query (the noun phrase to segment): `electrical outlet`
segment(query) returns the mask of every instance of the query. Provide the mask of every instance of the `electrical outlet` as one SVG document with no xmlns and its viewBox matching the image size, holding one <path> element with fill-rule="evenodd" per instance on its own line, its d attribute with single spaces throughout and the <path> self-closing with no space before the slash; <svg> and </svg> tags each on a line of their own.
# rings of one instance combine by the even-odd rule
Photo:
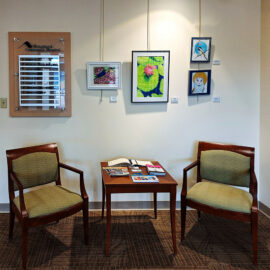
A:
<svg viewBox="0 0 270 270">
<path fill-rule="evenodd" d="M 0 107 L 3 108 L 7 108 L 7 98 L 0 98 Z"/>
</svg>

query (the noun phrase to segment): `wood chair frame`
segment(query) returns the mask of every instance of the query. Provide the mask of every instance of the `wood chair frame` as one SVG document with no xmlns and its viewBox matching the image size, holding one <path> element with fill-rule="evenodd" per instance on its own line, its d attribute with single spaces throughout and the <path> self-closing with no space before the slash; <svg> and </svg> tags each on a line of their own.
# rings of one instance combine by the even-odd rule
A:
<svg viewBox="0 0 270 270">
<path fill-rule="evenodd" d="M 258 222 L 258 214 L 257 191 L 257 181 L 256 176 L 254 170 L 254 155 L 255 149 L 251 147 L 240 146 L 234 145 L 229 145 L 214 143 L 204 142 L 200 141 L 198 147 L 197 160 L 192 163 L 188 166 L 184 168 L 183 173 L 183 183 L 181 195 L 181 241 L 183 241 L 185 237 L 185 231 L 186 209 L 187 206 L 198 210 L 198 219 L 200 219 L 200 211 L 214 215 L 230 219 L 251 223 L 252 236 L 253 244 L 253 263 L 257 265 L 257 256 Z M 249 191 L 253 198 L 251 213 L 245 213 L 226 210 L 213 207 L 203 204 L 196 202 L 186 198 L 187 192 L 187 172 L 193 168 L 197 167 L 197 183 L 202 181 L 200 174 L 200 164 L 201 152 L 208 150 L 225 150 L 234 152 L 250 157 L 250 180 Z"/>
<path fill-rule="evenodd" d="M 26 269 L 27 261 L 27 246 L 28 232 L 29 228 L 46 224 L 56 221 L 74 214 L 82 209 L 83 213 L 84 232 L 85 242 L 86 246 L 88 243 L 88 196 L 85 189 L 84 182 L 84 178 L 83 171 L 59 162 L 59 156 L 57 146 L 55 143 L 48 144 L 24 148 L 15 149 L 6 151 L 8 167 L 8 183 L 9 191 L 10 209 L 9 232 L 9 239 L 11 240 L 13 237 L 13 232 L 15 216 L 16 216 L 21 225 L 22 229 L 22 265 L 24 269 Z M 58 177 L 56 181 L 55 180 L 56 185 L 61 185 L 60 168 L 64 168 L 73 172 L 79 174 L 80 180 L 80 190 L 83 201 L 69 208 L 59 212 L 39 217 L 29 218 L 28 213 L 25 206 L 24 195 L 24 188 L 22 184 L 13 171 L 12 166 L 12 161 L 26 154 L 34 153 L 37 152 L 46 152 L 55 153 L 57 158 L 58 166 Z M 14 191 L 14 182 L 18 186 L 19 194 L 20 208 L 20 212 L 14 203 L 15 194 Z"/>
</svg>

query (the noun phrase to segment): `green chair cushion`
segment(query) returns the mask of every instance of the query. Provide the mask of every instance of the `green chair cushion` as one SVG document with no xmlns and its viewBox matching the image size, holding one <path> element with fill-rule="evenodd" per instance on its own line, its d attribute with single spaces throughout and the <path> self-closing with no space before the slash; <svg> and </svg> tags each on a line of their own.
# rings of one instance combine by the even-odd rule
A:
<svg viewBox="0 0 270 270">
<path fill-rule="evenodd" d="M 218 183 L 208 182 L 199 182 L 192 187 L 188 190 L 186 198 L 196 202 L 217 208 L 222 209 L 246 213 L 250 213 L 253 199 L 251 194 L 243 190 L 227 185 Z"/>
<path fill-rule="evenodd" d="M 80 203 L 83 201 L 82 197 L 76 193 L 70 191 L 66 189 L 61 186 L 46 186 L 38 189 L 34 190 L 24 193 L 24 197 L 26 209 L 30 218 L 39 217 L 59 212 L 63 210 L 67 209 Z M 14 202 L 16 206 L 20 212 L 20 205 L 19 196 L 14 198 Z"/>
<path fill-rule="evenodd" d="M 58 174 L 58 165 L 57 158 L 55 153 L 43 152 L 36 152 L 34 153 L 26 154 L 12 161 L 12 169 L 15 174 L 22 184 L 24 188 L 27 188 L 35 186 L 41 185 L 52 182 L 57 180 Z M 15 185 L 13 189 L 18 190 L 17 185 Z"/>
<path fill-rule="evenodd" d="M 249 187 L 250 179 L 250 158 L 240 154 L 231 151 L 219 150 L 210 150 L 206 151 L 202 151 L 200 161 L 200 172 L 201 178 L 209 180 L 226 184 L 238 186 Z"/>
</svg>

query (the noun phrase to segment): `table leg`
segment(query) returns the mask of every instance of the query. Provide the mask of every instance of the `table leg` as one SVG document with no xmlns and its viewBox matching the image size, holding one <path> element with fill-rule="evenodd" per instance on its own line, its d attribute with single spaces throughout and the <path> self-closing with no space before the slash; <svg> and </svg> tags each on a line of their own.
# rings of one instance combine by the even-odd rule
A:
<svg viewBox="0 0 270 270">
<path fill-rule="evenodd" d="M 157 192 L 154 192 L 154 211 L 155 219 L 157 219 Z"/>
<path fill-rule="evenodd" d="M 105 198 L 105 187 L 104 182 L 102 177 L 102 220 L 104 217 L 104 212 Z"/>
<path fill-rule="evenodd" d="M 176 237 L 175 217 L 176 201 L 176 187 L 172 187 L 170 194 L 170 209 L 171 225 L 171 229 L 173 245 L 174 254 L 177 254 Z"/>
<path fill-rule="evenodd" d="M 106 238 L 106 249 L 105 253 L 107 257 L 109 254 L 110 245 L 111 231 L 111 194 L 107 189 L 106 192 L 106 211 L 107 221 Z"/>
</svg>

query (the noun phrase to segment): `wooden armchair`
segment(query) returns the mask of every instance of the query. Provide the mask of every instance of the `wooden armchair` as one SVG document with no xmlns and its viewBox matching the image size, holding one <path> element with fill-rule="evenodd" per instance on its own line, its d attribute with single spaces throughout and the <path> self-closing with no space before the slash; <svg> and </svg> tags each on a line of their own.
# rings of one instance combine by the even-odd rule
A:
<svg viewBox="0 0 270 270">
<path fill-rule="evenodd" d="M 251 222 L 253 245 L 253 263 L 257 265 L 257 237 L 258 217 L 257 194 L 257 182 L 254 170 L 254 148 L 234 145 L 228 145 L 204 142 L 199 142 L 197 160 L 184 169 L 183 185 L 181 195 L 181 241 L 184 240 L 185 232 L 186 207 L 188 206 L 198 210 L 198 218 L 200 218 L 200 211 L 227 218 L 247 222 Z M 197 183 L 187 191 L 187 172 L 197 166 Z M 249 188 L 249 192 L 240 189 L 232 186 L 240 186 Z"/>
<path fill-rule="evenodd" d="M 85 240 L 85 244 L 88 244 L 88 197 L 85 190 L 83 172 L 77 169 L 59 162 L 59 157 L 57 145 L 53 143 L 44 145 L 30 147 L 11 150 L 6 151 L 8 166 L 8 180 L 9 188 L 10 210 L 9 238 L 12 239 L 15 215 L 18 219 L 22 228 L 22 264 L 24 269 L 26 269 L 27 261 L 27 248 L 28 228 L 54 222 L 83 210 L 83 216 Z M 80 178 L 80 195 L 70 191 L 61 186 L 60 173 L 60 167 L 79 174 Z M 24 192 L 24 189 L 39 186 L 37 189 Z M 19 191 L 19 195 L 15 197 L 15 191 Z M 44 185 L 53 182 L 55 182 L 55 185 Z"/>
</svg>

